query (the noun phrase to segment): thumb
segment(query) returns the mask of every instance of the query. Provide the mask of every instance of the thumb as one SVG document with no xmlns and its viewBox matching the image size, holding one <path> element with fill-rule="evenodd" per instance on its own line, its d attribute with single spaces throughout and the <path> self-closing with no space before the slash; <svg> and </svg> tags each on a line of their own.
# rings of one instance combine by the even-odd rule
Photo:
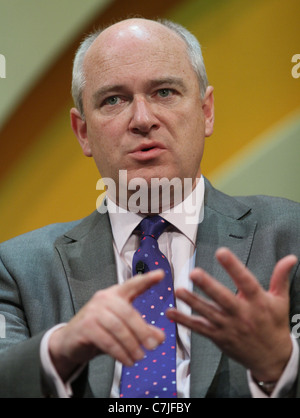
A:
<svg viewBox="0 0 300 418">
<path fill-rule="evenodd" d="M 298 262 L 298 258 L 294 255 L 288 255 L 277 262 L 273 271 L 270 283 L 270 292 L 274 294 L 284 296 L 288 296 L 289 288 L 289 276 L 292 269 L 296 264 Z"/>
<path fill-rule="evenodd" d="M 131 302 L 139 295 L 145 291 L 152 286 L 156 284 L 163 279 L 165 274 L 162 269 L 157 269 L 143 274 L 137 275 L 130 279 L 120 286 L 117 287 L 120 296 Z"/>
</svg>

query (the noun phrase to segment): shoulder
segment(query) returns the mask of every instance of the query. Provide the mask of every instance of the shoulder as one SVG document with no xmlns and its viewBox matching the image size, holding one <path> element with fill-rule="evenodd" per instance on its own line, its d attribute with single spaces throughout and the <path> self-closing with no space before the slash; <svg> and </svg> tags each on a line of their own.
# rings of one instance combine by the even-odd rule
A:
<svg viewBox="0 0 300 418">
<path fill-rule="evenodd" d="M 30 232 L 21 235 L 4 242 L 0 244 L 0 256 L 1 264 L 5 266 L 13 275 L 21 265 L 24 272 L 28 271 L 33 272 L 36 267 L 45 264 L 49 265 L 54 264 L 55 257 L 54 244 L 57 238 L 76 225 L 76 222 L 69 222 L 71 223 L 52 224 Z"/>
<path fill-rule="evenodd" d="M 75 222 L 61 223 L 48 225 L 43 227 L 26 233 L 15 237 L 0 244 L 0 251 L 4 251 L 12 249 L 17 250 L 20 248 L 24 249 L 28 248 L 33 249 L 52 245 L 58 237 L 62 235 L 72 228 L 77 225 L 78 221 L 73 221 Z"/>
<path fill-rule="evenodd" d="M 300 203 L 285 198 L 260 195 L 254 195 L 250 196 L 236 196 L 235 199 L 251 207 L 253 214 L 261 218 L 269 218 L 280 220 L 287 220 L 290 222 L 297 222 L 299 225 L 300 217 Z"/>
<path fill-rule="evenodd" d="M 51 224 L 15 237 L 0 244 L 0 257 L 2 262 L 9 261 L 13 261 L 15 265 L 19 261 L 27 259 L 29 263 L 34 258 L 37 263 L 40 257 L 44 257 L 46 253 L 49 258 L 50 253 L 54 253 L 54 248 L 56 241 L 64 239 L 66 235 L 77 229 L 79 226 L 83 225 L 83 228 L 88 228 L 88 225 L 100 214 L 96 213 L 93 213 L 85 218 L 79 220 L 68 222 Z"/>
<path fill-rule="evenodd" d="M 55 257 L 56 253 L 55 248 L 56 244 L 61 243 L 63 244 L 75 241 L 88 234 L 92 231 L 97 229 L 97 227 L 102 229 L 109 228 L 108 216 L 101 214 L 96 210 L 86 217 L 79 220 L 63 223 L 51 224 L 15 237 L 0 244 L 0 258 L 4 264 L 11 261 L 15 266 L 19 262 L 23 265 L 25 260 L 27 264 L 32 262 L 36 264 L 40 262 L 44 262 L 47 258 L 49 264 Z"/>
<path fill-rule="evenodd" d="M 206 178 L 205 180 L 206 204 L 210 207 L 221 212 L 227 216 L 234 217 L 238 219 L 247 215 L 249 215 L 258 220 L 265 219 L 278 219 L 300 222 L 300 203 L 285 198 L 262 195 L 232 196 L 226 194 L 214 188 Z"/>
</svg>

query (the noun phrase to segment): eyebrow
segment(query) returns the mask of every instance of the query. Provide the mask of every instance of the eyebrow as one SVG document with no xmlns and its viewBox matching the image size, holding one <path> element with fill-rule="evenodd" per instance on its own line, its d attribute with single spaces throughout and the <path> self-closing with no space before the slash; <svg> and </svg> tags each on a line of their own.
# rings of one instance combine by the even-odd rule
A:
<svg viewBox="0 0 300 418">
<path fill-rule="evenodd" d="M 110 93 L 119 91 L 124 90 L 124 86 L 120 85 L 108 85 L 98 89 L 93 95 L 93 102 L 96 103 L 103 97 Z"/>
<path fill-rule="evenodd" d="M 183 90 L 185 93 L 187 89 L 185 84 L 182 78 L 176 77 L 165 77 L 167 78 L 163 78 L 150 80 L 147 83 L 149 87 L 150 88 L 161 87 L 159 86 L 165 85 L 172 86 L 176 87 L 177 86 Z M 113 84 L 115 85 L 110 85 L 104 86 L 98 89 L 93 95 L 93 99 L 94 103 L 97 103 L 101 98 L 106 96 L 108 94 L 115 92 L 115 93 L 120 92 L 127 90 L 126 86 L 125 86 L 121 84 Z"/>
<path fill-rule="evenodd" d="M 151 88 L 158 87 L 165 84 L 172 86 L 176 86 L 180 87 L 183 91 L 186 91 L 187 89 L 185 84 L 182 78 L 176 77 L 167 77 L 165 78 L 150 80 L 149 84 Z"/>
</svg>

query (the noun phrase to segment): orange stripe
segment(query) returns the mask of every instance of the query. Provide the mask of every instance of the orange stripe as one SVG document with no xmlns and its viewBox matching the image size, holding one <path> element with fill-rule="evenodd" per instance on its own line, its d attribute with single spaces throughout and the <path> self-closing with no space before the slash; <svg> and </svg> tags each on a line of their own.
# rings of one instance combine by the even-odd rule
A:
<svg viewBox="0 0 300 418">
<path fill-rule="evenodd" d="M 35 143 L 41 133 L 69 103 L 70 99 L 71 73 L 74 54 L 81 40 L 82 36 L 80 35 L 37 82 L 29 94 L 22 100 L 17 108 L 3 127 L 0 133 L 1 140 L 0 147 L 0 181 L 3 179 L 10 169 L 24 154 L 26 150 L 31 144 Z M 95 18 L 83 32 L 87 33 L 98 27 L 127 17 L 139 15 L 148 18 L 155 18 L 164 16 L 168 9 L 184 2 L 181 0 L 153 0 L 149 1 L 133 0 L 128 0 L 124 1 L 115 1 L 103 12 Z"/>
</svg>

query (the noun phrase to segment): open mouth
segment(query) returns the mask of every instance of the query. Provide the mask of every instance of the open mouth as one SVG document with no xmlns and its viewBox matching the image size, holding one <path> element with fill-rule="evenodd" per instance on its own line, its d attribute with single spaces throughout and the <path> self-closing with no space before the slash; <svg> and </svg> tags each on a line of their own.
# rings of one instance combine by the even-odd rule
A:
<svg viewBox="0 0 300 418">
<path fill-rule="evenodd" d="M 146 152 L 156 148 L 157 147 L 147 147 L 149 148 L 144 148 L 140 151 L 145 152 Z"/>
<path fill-rule="evenodd" d="M 134 150 L 131 154 L 134 158 L 140 160 L 144 161 L 158 157 L 164 150 L 164 146 L 163 148 L 160 144 L 156 144 L 154 143 L 151 145 L 141 144 L 138 148 Z"/>
</svg>

